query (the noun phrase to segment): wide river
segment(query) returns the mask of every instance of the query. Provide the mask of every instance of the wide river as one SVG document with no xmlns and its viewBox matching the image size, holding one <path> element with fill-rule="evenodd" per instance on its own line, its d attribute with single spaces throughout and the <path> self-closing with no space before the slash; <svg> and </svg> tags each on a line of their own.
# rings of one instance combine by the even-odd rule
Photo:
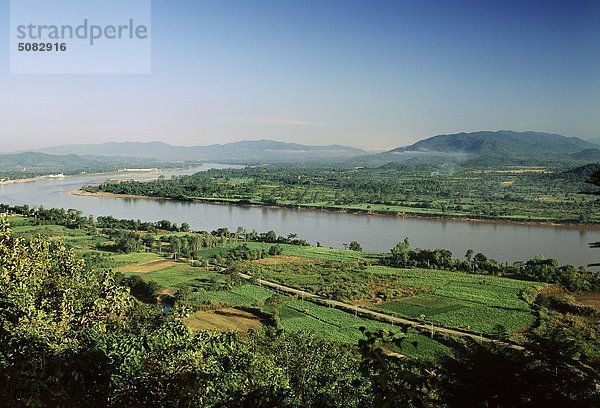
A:
<svg viewBox="0 0 600 408">
<path fill-rule="evenodd" d="M 589 249 L 588 243 L 600 240 L 600 230 L 580 227 L 556 227 L 552 226 L 463 221 L 359 215 L 321 211 L 236 206 L 157 200 L 76 196 L 67 193 L 85 185 L 99 183 L 108 178 L 128 178 L 149 176 L 138 175 L 102 176 L 80 176 L 61 179 L 48 179 L 32 182 L 0 185 L 0 203 L 50 208 L 78 209 L 87 215 L 111 215 L 118 218 L 137 219 L 144 221 L 156 221 L 166 219 L 179 223 L 186 222 L 194 229 L 210 231 L 222 227 L 235 231 L 239 226 L 260 232 L 272 230 L 281 235 L 295 233 L 314 244 L 318 241 L 324 246 L 340 247 L 353 240 L 358 240 L 366 251 L 386 252 L 405 237 L 409 237 L 412 247 L 429 248 L 448 248 L 460 259 L 469 248 L 502 262 L 510 262 L 529 259 L 538 254 L 559 259 L 563 263 L 573 264 L 578 266 L 600 261 L 600 249 Z M 175 173 L 185 174 L 210 168 L 225 168 L 231 166 L 205 165 L 200 168 Z M 168 176 L 174 173 L 166 171 L 160 173 Z"/>
</svg>

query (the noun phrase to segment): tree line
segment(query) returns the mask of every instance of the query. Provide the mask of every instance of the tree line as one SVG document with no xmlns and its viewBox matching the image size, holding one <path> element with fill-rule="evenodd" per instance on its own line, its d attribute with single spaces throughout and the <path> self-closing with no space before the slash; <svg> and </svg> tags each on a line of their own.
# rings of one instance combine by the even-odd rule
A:
<svg viewBox="0 0 600 408">
<path fill-rule="evenodd" d="M 428 268 L 479 274 L 486 274 L 522 280 L 537 281 L 558 284 L 571 291 L 587 291 L 600 289 L 600 274 L 590 271 L 583 267 L 577 268 L 571 265 L 565 265 L 561 266 L 558 260 L 538 257 L 524 262 L 514 262 L 513 264 L 501 263 L 489 258 L 484 253 L 475 253 L 471 249 L 466 252 L 464 260 L 454 258 L 452 252 L 446 249 L 411 249 L 408 237 L 401 241 L 380 261 L 385 265 L 402 268 Z"/>
</svg>

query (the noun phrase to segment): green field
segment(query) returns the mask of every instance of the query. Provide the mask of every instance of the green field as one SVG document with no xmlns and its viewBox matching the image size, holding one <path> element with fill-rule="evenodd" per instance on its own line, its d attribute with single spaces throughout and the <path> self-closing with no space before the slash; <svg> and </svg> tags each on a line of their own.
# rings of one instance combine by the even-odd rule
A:
<svg viewBox="0 0 600 408">
<path fill-rule="evenodd" d="M 188 283 L 197 285 L 212 282 L 217 282 L 222 276 L 213 272 L 207 272 L 200 269 L 184 264 L 174 266 L 168 267 L 148 272 L 140 271 L 142 272 L 134 271 L 128 272 L 125 274 L 135 274 L 140 275 L 143 279 L 155 281 L 162 290 L 169 290 L 173 291 Z"/>
<path fill-rule="evenodd" d="M 375 265 L 382 259 L 382 255 L 310 246 L 279 244 L 283 251 L 281 255 L 253 261 L 236 261 L 236 269 L 252 275 L 308 291 L 324 297 L 362 305 L 378 311 L 423 321 L 446 327 L 493 335 L 517 332 L 529 328 L 536 322 L 537 316 L 531 308 L 519 295 L 526 288 L 541 284 L 492 276 L 423 269 L 402 269 Z M 204 260 L 195 267 L 182 258 L 177 262 L 161 254 L 147 250 L 129 253 L 108 252 L 100 249 L 109 239 L 102 231 L 93 234 L 84 229 L 71 229 L 55 225 L 34 226 L 27 218 L 13 217 L 15 234 L 25 236 L 45 235 L 54 240 L 62 240 L 77 253 L 83 256 L 93 255 L 101 258 L 100 265 L 125 275 L 138 275 L 144 280 L 156 282 L 161 293 L 176 295 L 182 288 L 188 291 L 186 303 L 192 310 L 226 307 L 252 307 L 272 316 L 281 329 L 292 331 L 309 330 L 324 338 L 348 344 L 356 344 L 363 336 L 359 329 L 399 331 L 389 324 L 355 316 L 351 313 L 276 294 L 272 290 L 250 283 L 239 283 L 240 278 L 229 272 L 221 273 L 222 267 L 213 264 L 214 257 L 226 258 L 231 250 L 243 244 L 250 250 L 271 248 L 274 244 L 261 242 L 244 242 L 222 239 L 216 242 L 216 247 L 200 249 L 193 258 Z M 414 357 L 430 359 L 439 353 L 445 353 L 449 350 L 440 343 L 414 331 L 409 331 L 407 339 L 398 352 Z M 159 231 L 154 235 L 157 239 L 172 236 L 182 237 L 191 233 L 173 233 Z"/>
<path fill-rule="evenodd" d="M 111 254 L 111 257 L 114 262 L 114 268 L 116 269 L 127 266 L 146 263 L 163 259 L 165 259 L 157 254 L 150 252 L 133 252 L 135 253 L 123 254 Z"/>
<path fill-rule="evenodd" d="M 368 319 L 361 318 L 335 308 L 331 308 L 300 300 L 293 300 L 284 304 L 280 310 L 281 323 L 285 329 L 293 332 L 306 330 L 314 332 L 320 336 L 335 341 L 351 344 L 355 344 L 364 337 L 358 328 L 363 327 L 372 332 L 383 330 L 393 333 L 399 333 L 400 329 L 396 326 Z M 398 352 L 414 357 L 430 359 L 435 355 L 448 353 L 449 349 L 441 344 L 413 330 L 409 330 Z"/>
<path fill-rule="evenodd" d="M 245 285 L 235 286 L 227 290 L 219 290 L 201 291 L 194 293 L 194 299 L 201 302 L 216 301 L 227 303 L 228 305 L 233 307 L 240 306 L 257 306 L 261 304 L 266 300 L 276 294 L 269 289 L 264 288 L 256 285 L 246 284 Z"/>
<path fill-rule="evenodd" d="M 530 305 L 520 298 L 520 294 L 525 288 L 543 285 L 539 283 L 509 279 L 486 275 L 472 275 L 464 273 L 417 269 L 406 270 L 376 266 L 367 268 L 375 274 L 396 279 L 397 284 L 423 289 L 425 293 L 415 296 L 392 300 L 372 307 L 375 310 L 427 321 L 443 326 L 496 335 L 501 325 L 507 333 L 529 328 L 536 320 L 536 316 Z"/>
</svg>

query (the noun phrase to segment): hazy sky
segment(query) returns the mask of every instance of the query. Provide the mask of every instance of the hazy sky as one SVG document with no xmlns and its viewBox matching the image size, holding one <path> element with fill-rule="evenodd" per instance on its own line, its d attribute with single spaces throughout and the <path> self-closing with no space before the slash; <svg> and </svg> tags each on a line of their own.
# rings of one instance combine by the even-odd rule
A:
<svg viewBox="0 0 600 408">
<path fill-rule="evenodd" d="M 61 144 L 121 140 L 160 141 L 187 146 L 264 138 L 312 144 L 340 143 L 369 149 L 398 147 L 435 134 L 465 131 L 505 129 L 546 131 L 587 138 L 600 136 L 600 1 L 525 1 L 373 0 L 183 1 L 153 0 L 152 75 L 124 76 L 11 75 L 9 63 L 9 0 L 0 0 L 0 133 L 2 151 Z"/>
</svg>

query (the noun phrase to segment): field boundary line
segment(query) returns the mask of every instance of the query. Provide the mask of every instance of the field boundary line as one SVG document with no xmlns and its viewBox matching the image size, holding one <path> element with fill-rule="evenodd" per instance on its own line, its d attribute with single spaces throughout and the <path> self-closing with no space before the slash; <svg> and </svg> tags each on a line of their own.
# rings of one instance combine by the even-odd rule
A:
<svg viewBox="0 0 600 408">
<path fill-rule="evenodd" d="M 262 279 L 259 279 L 244 273 L 238 273 L 243 278 L 249 280 L 254 280 L 261 285 L 283 292 L 301 297 L 306 300 L 331 306 L 344 311 L 359 314 L 364 317 L 393 324 L 397 324 L 410 326 L 424 332 L 434 332 L 461 337 L 467 337 L 479 342 L 494 343 L 502 345 L 518 350 L 526 350 L 523 346 L 464 331 L 456 329 L 452 329 L 405 318 L 394 316 L 347 303 L 324 298 L 310 292 Z"/>
</svg>

